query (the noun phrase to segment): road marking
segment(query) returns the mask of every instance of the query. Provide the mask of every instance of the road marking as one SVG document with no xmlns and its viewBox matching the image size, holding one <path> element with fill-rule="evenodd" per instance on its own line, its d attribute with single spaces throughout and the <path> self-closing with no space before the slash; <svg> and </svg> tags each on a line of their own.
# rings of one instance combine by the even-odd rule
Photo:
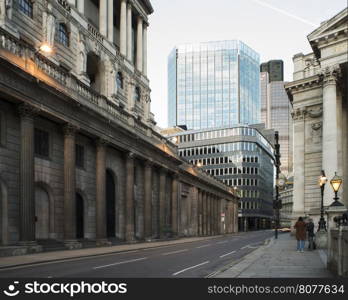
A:
<svg viewBox="0 0 348 300">
<path fill-rule="evenodd" d="M 179 250 L 165 253 L 161 254 L 164 256 L 174 254 L 188 251 L 188 249 L 182 249 L 184 250 Z"/>
<path fill-rule="evenodd" d="M 172 276 L 175 276 L 188 270 L 204 265 L 210 262 L 208 261 L 206 261 L 197 265 L 186 268 L 177 272 L 172 274 Z"/>
<path fill-rule="evenodd" d="M 207 245 L 203 245 L 195 248 L 202 248 L 207 247 L 213 245 L 211 244 L 205 244 Z"/>
<path fill-rule="evenodd" d="M 222 242 L 217 242 L 217 244 L 223 244 L 229 242 L 227 241 L 220 241 Z"/>
<path fill-rule="evenodd" d="M 248 248 L 249 248 L 250 245 L 247 245 L 243 247 L 242 246 L 241 250 Z"/>
<path fill-rule="evenodd" d="M 95 267 L 92 269 L 97 269 L 104 268 L 108 267 L 113 266 L 129 263 L 138 261 L 145 260 L 148 258 L 146 257 L 142 258 L 140 258 L 131 260 L 123 261 L 111 264 L 100 266 Z"/>
<path fill-rule="evenodd" d="M 220 256 L 220 258 L 222 258 L 228 255 L 235 253 L 237 251 L 234 251 L 227 253 Z"/>
</svg>

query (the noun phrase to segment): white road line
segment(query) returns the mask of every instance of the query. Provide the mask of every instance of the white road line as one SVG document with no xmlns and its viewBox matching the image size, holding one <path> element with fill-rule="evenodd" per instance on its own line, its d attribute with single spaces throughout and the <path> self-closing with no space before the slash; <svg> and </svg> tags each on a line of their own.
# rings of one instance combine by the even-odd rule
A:
<svg viewBox="0 0 348 300">
<path fill-rule="evenodd" d="M 201 266 L 205 264 L 209 263 L 209 261 L 206 261 L 197 265 L 186 268 L 177 272 L 172 274 L 172 276 L 175 276 L 188 270 Z"/>
<path fill-rule="evenodd" d="M 220 258 L 222 258 L 228 255 L 235 253 L 237 251 L 234 251 L 227 253 L 220 256 Z"/>
<path fill-rule="evenodd" d="M 188 251 L 188 249 L 182 249 L 184 250 L 179 250 L 165 253 L 161 254 L 164 256 L 174 254 Z"/>
<path fill-rule="evenodd" d="M 100 266 L 95 267 L 92 269 L 97 269 L 104 268 L 108 267 L 113 266 L 129 263 L 138 261 L 145 260 L 148 258 L 146 257 L 142 258 L 140 258 L 131 260 L 123 261 L 111 264 Z"/>
<path fill-rule="evenodd" d="M 217 244 L 223 244 L 229 242 L 227 241 L 220 241 L 222 242 L 217 242 Z"/>
<path fill-rule="evenodd" d="M 203 245 L 195 248 L 202 248 L 206 247 L 211 246 L 211 244 L 205 244 L 207 245 Z"/>
<path fill-rule="evenodd" d="M 249 248 L 250 245 L 247 245 L 243 247 L 242 246 L 241 250 L 244 249 Z"/>
</svg>

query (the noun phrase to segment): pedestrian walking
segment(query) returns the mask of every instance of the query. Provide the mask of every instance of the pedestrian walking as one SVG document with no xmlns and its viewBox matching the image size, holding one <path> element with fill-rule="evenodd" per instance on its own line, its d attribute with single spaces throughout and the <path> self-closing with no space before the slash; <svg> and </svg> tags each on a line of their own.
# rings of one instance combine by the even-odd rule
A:
<svg viewBox="0 0 348 300">
<path fill-rule="evenodd" d="M 299 252 L 303 252 L 304 250 L 305 243 L 306 237 L 306 223 L 304 222 L 302 217 L 299 217 L 297 222 L 295 223 L 294 227 L 296 230 L 297 247 L 297 251 Z"/>
<path fill-rule="evenodd" d="M 314 244 L 315 244 L 314 240 L 315 236 L 314 229 L 314 224 L 312 219 L 310 218 L 307 223 L 306 227 L 308 238 L 308 249 L 311 250 L 315 250 L 315 248 Z"/>
</svg>

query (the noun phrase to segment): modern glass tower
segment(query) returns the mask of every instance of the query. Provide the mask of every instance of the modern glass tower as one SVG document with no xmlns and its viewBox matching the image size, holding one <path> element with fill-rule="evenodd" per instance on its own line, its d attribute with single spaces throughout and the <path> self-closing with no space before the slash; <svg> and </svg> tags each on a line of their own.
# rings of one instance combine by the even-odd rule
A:
<svg viewBox="0 0 348 300">
<path fill-rule="evenodd" d="M 260 122 L 261 105 L 259 92 L 260 78 L 259 68 L 260 64 L 259 54 L 242 42 L 237 40 L 210 42 L 195 44 L 189 44 L 175 47 L 168 58 L 168 127 L 186 125 L 188 130 L 197 129 L 213 128 L 225 126 L 234 126 L 238 124 L 255 124 Z"/>
</svg>

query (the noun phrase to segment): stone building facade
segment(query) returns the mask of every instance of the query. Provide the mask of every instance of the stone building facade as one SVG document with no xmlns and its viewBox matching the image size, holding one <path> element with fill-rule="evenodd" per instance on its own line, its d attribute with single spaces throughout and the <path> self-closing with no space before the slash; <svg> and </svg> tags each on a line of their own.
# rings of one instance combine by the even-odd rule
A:
<svg viewBox="0 0 348 300">
<path fill-rule="evenodd" d="M 0 239 L 1 249 L 16 249 L 17 253 L 40 251 L 47 240 L 54 240 L 69 248 L 78 248 L 91 241 L 97 245 L 106 245 L 122 240 L 128 241 L 153 239 L 163 237 L 169 233 L 178 236 L 209 235 L 234 232 L 237 227 L 237 198 L 230 188 L 185 163 L 177 154 L 177 147 L 156 131 L 154 118 L 150 111 L 150 90 L 147 75 L 147 38 L 148 16 L 153 10 L 149 0 L 129 1 L 96 1 L 92 0 L 64 1 L 24 0 L 10 1 L 0 0 Z M 219 220 L 221 211 L 227 212 L 227 227 L 224 231 Z"/>
<path fill-rule="evenodd" d="M 348 192 L 348 141 L 347 137 L 348 127 L 348 112 L 347 108 L 348 100 L 347 84 L 348 78 L 348 9 L 344 9 L 332 18 L 324 22 L 308 36 L 308 40 L 314 52 L 306 55 L 301 53 L 294 56 L 294 81 L 285 85 L 292 107 L 294 152 L 293 157 L 294 182 L 293 193 L 293 218 L 306 215 L 313 217 L 317 225 L 320 212 L 321 197 L 318 179 L 323 169 L 329 181 L 336 173 L 343 177 L 343 184 L 339 192 L 340 201 L 347 206 Z M 328 207 L 333 201 L 334 194 L 328 182 L 325 189 L 324 200 L 324 207 Z"/>
</svg>

